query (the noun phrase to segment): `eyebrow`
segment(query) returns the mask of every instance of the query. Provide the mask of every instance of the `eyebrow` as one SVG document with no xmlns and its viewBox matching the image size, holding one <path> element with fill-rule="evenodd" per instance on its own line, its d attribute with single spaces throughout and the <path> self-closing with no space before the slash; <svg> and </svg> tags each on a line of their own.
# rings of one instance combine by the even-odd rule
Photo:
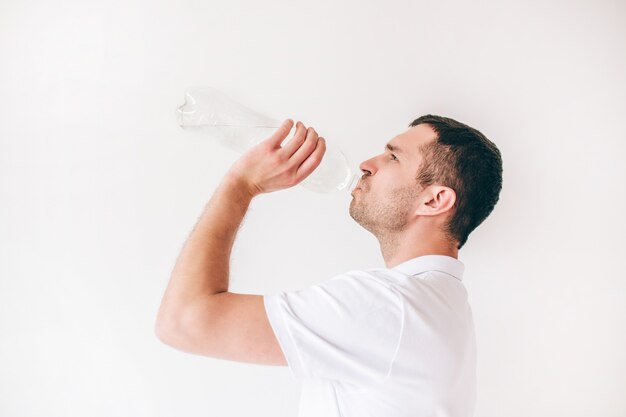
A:
<svg viewBox="0 0 626 417">
<path fill-rule="evenodd" d="M 389 143 L 386 144 L 386 149 L 390 150 L 391 152 L 404 153 L 404 151 L 396 146 L 393 145 Z"/>
</svg>

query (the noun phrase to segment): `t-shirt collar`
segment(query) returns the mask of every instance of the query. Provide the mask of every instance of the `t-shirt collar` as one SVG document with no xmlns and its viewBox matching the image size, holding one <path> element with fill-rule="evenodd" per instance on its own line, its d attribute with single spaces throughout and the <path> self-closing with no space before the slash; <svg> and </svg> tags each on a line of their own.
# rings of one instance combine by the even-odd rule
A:
<svg viewBox="0 0 626 417">
<path fill-rule="evenodd" d="M 415 275 L 423 272 L 435 270 L 449 274 L 460 280 L 462 280 L 465 267 L 463 262 L 450 256 L 444 255 L 424 255 L 410 259 L 399 264 L 390 269 L 410 275 Z"/>
</svg>

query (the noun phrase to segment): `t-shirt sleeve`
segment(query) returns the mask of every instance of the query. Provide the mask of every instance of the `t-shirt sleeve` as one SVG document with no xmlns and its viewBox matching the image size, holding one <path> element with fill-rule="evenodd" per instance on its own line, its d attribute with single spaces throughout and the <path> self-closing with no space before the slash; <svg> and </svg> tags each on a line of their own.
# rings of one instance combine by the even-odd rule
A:
<svg viewBox="0 0 626 417">
<path fill-rule="evenodd" d="M 383 381 L 388 376 L 398 348 L 403 328 L 403 306 L 399 295 L 392 287 L 365 274 L 358 276 L 347 274 L 340 274 L 321 284 L 295 291 L 264 295 L 264 303 L 268 319 L 282 349 L 289 367 L 297 380 L 308 378 L 321 378 L 347 382 L 359 385 Z"/>
</svg>

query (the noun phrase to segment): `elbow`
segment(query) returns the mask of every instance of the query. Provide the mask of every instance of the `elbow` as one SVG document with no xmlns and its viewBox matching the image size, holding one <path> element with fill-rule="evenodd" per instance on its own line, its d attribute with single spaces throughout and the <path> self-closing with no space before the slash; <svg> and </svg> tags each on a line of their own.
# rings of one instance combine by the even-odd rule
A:
<svg viewBox="0 0 626 417">
<path fill-rule="evenodd" d="M 198 308 L 163 308 L 163 305 L 158 313 L 154 326 L 154 333 L 160 341 L 170 346 L 177 348 L 185 348 L 191 341 L 195 339 L 194 335 L 198 333 L 194 330 L 198 328 Z"/>
<path fill-rule="evenodd" d="M 154 333 L 157 339 L 161 341 L 161 342 L 165 342 L 166 337 L 166 333 L 164 328 L 162 324 L 160 324 L 157 320 L 157 322 L 154 327 Z"/>
<path fill-rule="evenodd" d="M 158 315 L 153 328 L 155 336 L 162 342 L 166 344 L 171 344 L 171 341 L 179 327 L 178 322 L 180 321 L 170 315 L 166 315 L 160 312 Z"/>
<path fill-rule="evenodd" d="M 161 324 L 157 319 L 157 321 L 154 327 L 154 333 L 157 339 L 164 343 L 168 343 L 166 341 L 168 338 L 168 332 L 165 328 L 163 324 Z"/>
<path fill-rule="evenodd" d="M 182 351 L 191 352 L 191 341 L 193 340 L 190 335 L 180 323 L 179 319 L 174 318 L 165 320 L 157 319 L 154 328 L 154 333 L 158 340 L 166 345 Z"/>
</svg>

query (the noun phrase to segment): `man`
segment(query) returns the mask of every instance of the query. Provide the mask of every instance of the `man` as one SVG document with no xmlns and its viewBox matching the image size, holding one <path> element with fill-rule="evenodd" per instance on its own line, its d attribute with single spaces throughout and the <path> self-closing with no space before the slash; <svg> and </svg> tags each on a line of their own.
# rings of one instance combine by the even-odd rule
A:
<svg viewBox="0 0 626 417">
<path fill-rule="evenodd" d="M 326 149 L 324 139 L 298 121 L 294 136 L 284 147 L 280 146 L 294 124 L 289 118 L 271 137 L 249 150 L 232 166 L 213 195 L 178 258 L 158 314 L 155 332 L 162 342 L 187 352 L 235 361 L 287 366 L 302 386 L 299 416 L 333 417 L 396 416 L 472 416 L 476 392 L 476 361 L 474 323 L 462 279 L 465 265 L 458 259 L 458 251 L 465 243 L 469 234 L 490 214 L 498 200 L 502 184 L 502 160 L 498 148 L 479 131 L 449 118 L 427 115 L 417 119 L 385 146 L 384 152 L 360 164 L 364 175 L 352 194 L 350 216 L 378 238 L 386 267 L 346 272 L 314 286 L 297 291 L 263 295 L 239 294 L 228 291 L 229 259 L 236 232 L 254 196 L 294 186 L 303 180 L 319 165 Z"/>
</svg>

